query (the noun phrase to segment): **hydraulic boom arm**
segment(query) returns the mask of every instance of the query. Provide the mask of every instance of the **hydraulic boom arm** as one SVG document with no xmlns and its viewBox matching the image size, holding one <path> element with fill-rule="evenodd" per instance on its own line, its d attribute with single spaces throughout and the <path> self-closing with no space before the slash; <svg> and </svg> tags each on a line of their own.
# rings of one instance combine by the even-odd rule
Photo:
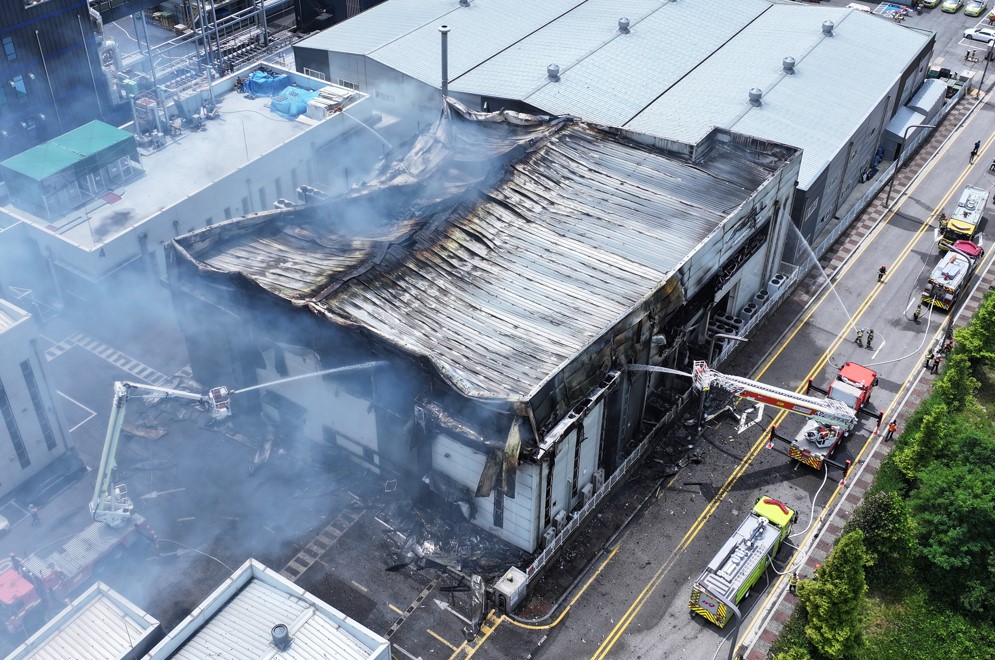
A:
<svg viewBox="0 0 995 660">
<path fill-rule="evenodd" d="M 111 411 L 94 494 L 89 506 L 95 520 L 116 527 L 127 521 L 134 509 L 124 484 L 113 485 L 113 476 L 116 466 L 116 454 L 124 422 L 128 399 L 136 396 L 144 396 L 152 401 L 162 398 L 184 398 L 203 402 L 208 405 L 213 419 L 220 420 L 230 416 L 229 390 L 224 387 L 215 388 L 205 395 L 149 385 L 119 381 L 114 383 L 114 392 Z"/>
<path fill-rule="evenodd" d="M 714 386 L 728 391 L 738 396 L 766 404 L 771 404 L 789 411 L 809 417 L 823 424 L 850 429 L 856 424 L 857 419 L 853 410 L 843 402 L 832 399 L 813 397 L 740 377 L 723 374 L 710 369 L 704 361 L 694 361 L 692 377 L 694 386 L 700 391 L 705 391 Z"/>
</svg>

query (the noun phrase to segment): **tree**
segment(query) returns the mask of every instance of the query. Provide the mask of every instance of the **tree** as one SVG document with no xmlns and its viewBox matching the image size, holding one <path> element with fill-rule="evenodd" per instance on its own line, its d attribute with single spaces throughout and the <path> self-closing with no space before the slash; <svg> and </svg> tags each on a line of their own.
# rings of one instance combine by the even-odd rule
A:
<svg viewBox="0 0 995 660">
<path fill-rule="evenodd" d="M 825 563 L 818 569 L 814 580 L 802 581 L 798 586 L 799 597 L 807 612 L 808 620 L 805 630 L 806 637 L 820 654 L 833 660 L 858 657 L 856 653 L 862 642 L 860 614 L 863 608 L 867 590 L 864 568 L 870 560 L 864 544 L 864 533 L 855 529 L 841 537 Z"/>
<path fill-rule="evenodd" d="M 785 651 L 784 651 L 773 656 L 772 660 L 811 660 L 811 657 L 807 650 L 799 647 L 793 647 Z"/>
<path fill-rule="evenodd" d="M 959 348 L 974 359 L 978 359 L 988 363 L 995 361 L 995 296 L 988 292 L 969 326 L 955 330 L 954 336 Z"/>
<path fill-rule="evenodd" d="M 942 400 L 950 412 L 955 412 L 977 406 L 973 396 L 980 386 L 980 382 L 973 376 L 971 360 L 968 353 L 964 350 L 952 352 L 947 361 L 947 366 L 942 375 L 934 384 L 933 389 L 934 394 Z"/>
<path fill-rule="evenodd" d="M 919 427 L 911 434 L 907 433 L 903 435 L 902 443 L 894 452 L 893 459 L 896 466 L 908 479 L 916 478 L 921 468 L 932 460 L 942 446 L 947 431 L 949 410 L 943 401 L 937 400 L 931 402 L 929 409 L 925 414 Z"/>
<path fill-rule="evenodd" d="M 870 562 L 866 575 L 869 583 L 876 588 L 892 588 L 901 586 L 910 573 L 916 551 L 915 536 L 907 504 L 896 492 L 880 491 L 868 496 L 845 527 L 844 533 L 856 530 L 862 531 Z"/>
<path fill-rule="evenodd" d="M 936 593 L 949 596 L 966 612 L 992 620 L 995 606 L 995 573 L 992 559 L 995 555 L 995 470 L 992 465 L 995 442 L 985 433 L 965 433 L 955 438 L 952 444 L 956 449 L 945 462 L 935 461 L 919 472 L 919 487 L 910 494 L 909 505 L 923 555 L 933 579 L 933 588 Z"/>
</svg>

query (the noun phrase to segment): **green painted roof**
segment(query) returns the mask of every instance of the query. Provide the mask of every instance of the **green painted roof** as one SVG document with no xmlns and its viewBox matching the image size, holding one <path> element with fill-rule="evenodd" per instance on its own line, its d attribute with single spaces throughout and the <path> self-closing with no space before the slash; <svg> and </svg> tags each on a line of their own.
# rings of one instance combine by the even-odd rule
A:
<svg viewBox="0 0 995 660">
<path fill-rule="evenodd" d="M 99 152 L 124 141 L 133 139 L 132 134 L 102 122 L 95 120 L 35 147 L 27 150 L 2 162 L 0 166 L 18 172 L 35 180 L 41 181 Z"/>
</svg>

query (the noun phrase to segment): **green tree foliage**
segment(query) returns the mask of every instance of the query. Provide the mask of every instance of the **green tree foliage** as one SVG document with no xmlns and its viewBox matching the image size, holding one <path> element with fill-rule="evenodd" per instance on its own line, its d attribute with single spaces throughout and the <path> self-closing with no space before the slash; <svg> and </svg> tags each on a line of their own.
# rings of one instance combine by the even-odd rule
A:
<svg viewBox="0 0 995 660">
<path fill-rule="evenodd" d="M 861 615 L 867 591 L 864 569 L 870 560 L 864 544 L 864 533 L 858 529 L 843 535 L 826 561 L 817 571 L 814 580 L 802 581 L 798 587 L 799 597 L 808 615 L 808 623 L 805 629 L 806 637 L 820 654 L 832 660 L 859 657 L 856 652 L 860 647 L 862 638 Z"/>
<path fill-rule="evenodd" d="M 893 588 L 904 583 L 910 574 L 916 554 L 915 538 L 908 508 L 905 502 L 896 492 L 878 492 L 868 495 L 844 529 L 844 533 L 855 530 L 862 531 L 870 562 L 866 575 L 869 585 L 876 588 L 886 587 Z"/>
<path fill-rule="evenodd" d="M 786 651 L 777 654 L 773 656 L 772 660 L 811 660 L 811 657 L 807 650 L 799 647 L 794 647 Z"/>
<path fill-rule="evenodd" d="M 907 432 L 902 436 L 902 443 L 894 452 L 893 459 L 896 466 L 910 480 L 916 478 L 922 467 L 931 461 L 941 448 L 947 431 L 949 410 L 946 404 L 940 400 L 932 400 L 918 428 L 911 433 Z"/>
<path fill-rule="evenodd" d="M 970 325 L 956 330 L 954 336 L 959 348 L 972 358 L 990 364 L 995 361 L 995 297 L 989 292 L 974 317 Z"/>
<path fill-rule="evenodd" d="M 973 396 L 981 384 L 973 375 L 971 361 L 968 353 L 963 350 L 952 352 L 947 361 L 947 367 L 940 378 L 933 384 L 933 394 L 943 401 L 951 413 L 977 406 Z"/>
<path fill-rule="evenodd" d="M 949 445 L 949 455 L 929 464 L 919 472 L 919 486 L 910 494 L 909 505 L 922 553 L 933 578 L 932 582 L 938 595 L 947 595 L 965 611 L 993 621 L 995 604 L 995 479 L 995 442 L 990 429 L 961 433 Z"/>
</svg>

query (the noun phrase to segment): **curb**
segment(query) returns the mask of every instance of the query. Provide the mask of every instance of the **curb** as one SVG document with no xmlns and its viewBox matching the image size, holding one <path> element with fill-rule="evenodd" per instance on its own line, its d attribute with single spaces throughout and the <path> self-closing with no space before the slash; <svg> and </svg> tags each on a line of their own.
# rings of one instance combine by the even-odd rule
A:
<svg viewBox="0 0 995 660">
<path fill-rule="evenodd" d="M 894 442 L 885 442 L 883 434 L 878 436 L 866 457 L 858 456 L 849 479 L 842 487 L 844 496 L 837 501 L 830 513 L 828 508 L 823 511 L 808 548 L 800 548 L 797 555 L 805 560 L 798 572 L 802 580 L 810 577 L 831 551 L 853 511 L 863 499 L 883 461 L 894 447 Z M 780 590 L 771 608 L 760 616 L 764 618 L 749 642 L 744 642 L 736 656 L 745 660 L 766 660 L 770 649 L 794 611 L 798 597 L 787 592 L 785 580 L 779 580 L 775 588 Z M 852 225 L 836 242 L 837 249 L 828 251 L 819 262 L 830 279 L 843 267 L 863 241 L 878 225 L 890 209 L 884 203 L 885 193 L 882 189 Z M 899 199 L 933 155 L 952 133 L 960 128 L 965 118 L 976 108 L 977 104 L 959 103 L 948 115 L 927 143 L 911 161 L 895 175 L 900 192 L 895 201 Z M 897 410 L 892 416 L 901 430 L 908 416 L 930 393 L 934 375 L 923 367 L 904 393 L 900 391 L 892 408 Z M 990 262 L 951 323 L 954 328 L 966 325 L 979 307 L 987 290 L 995 285 L 995 273 Z M 820 293 L 822 274 L 813 268 L 791 295 L 801 304 L 806 304 Z"/>
</svg>

